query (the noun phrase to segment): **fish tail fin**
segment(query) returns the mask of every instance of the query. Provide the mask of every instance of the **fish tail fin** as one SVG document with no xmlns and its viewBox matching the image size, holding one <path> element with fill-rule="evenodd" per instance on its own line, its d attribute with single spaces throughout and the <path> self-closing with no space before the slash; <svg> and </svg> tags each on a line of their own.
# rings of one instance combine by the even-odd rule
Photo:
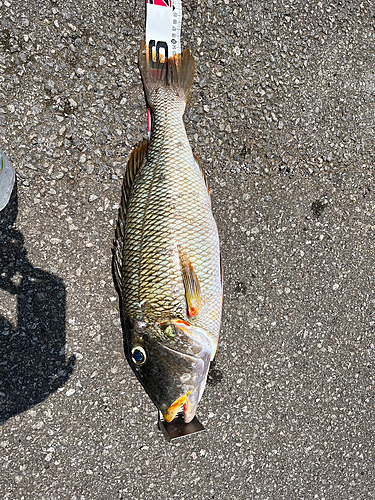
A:
<svg viewBox="0 0 375 500">
<path fill-rule="evenodd" d="M 194 79 L 195 65 L 194 59 L 188 48 L 182 53 L 166 59 L 160 54 L 157 61 L 153 59 L 152 50 L 142 41 L 139 53 L 139 66 L 145 91 L 147 102 L 152 111 L 160 97 L 160 89 L 164 90 L 163 94 L 168 93 L 168 104 L 175 102 L 179 104 L 183 103 L 183 111 Z"/>
</svg>

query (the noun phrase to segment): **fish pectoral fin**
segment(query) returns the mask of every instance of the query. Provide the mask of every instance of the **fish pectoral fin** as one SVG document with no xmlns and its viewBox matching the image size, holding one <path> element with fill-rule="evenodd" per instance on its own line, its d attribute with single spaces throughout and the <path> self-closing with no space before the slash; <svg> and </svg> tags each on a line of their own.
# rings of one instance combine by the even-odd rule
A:
<svg viewBox="0 0 375 500">
<path fill-rule="evenodd" d="M 204 304 L 203 298 L 199 281 L 197 275 L 189 258 L 183 250 L 179 246 L 179 252 L 181 269 L 182 275 L 185 291 L 185 295 L 187 307 L 187 315 L 190 317 L 194 317 L 198 315 L 202 308 Z"/>
<path fill-rule="evenodd" d="M 129 200 L 130 192 L 137 174 L 146 157 L 148 146 L 148 142 L 147 140 L 135 146 L 128 160 L 123 180 L 122 189 L 121 201 L 118 214 L 118 219 L 116 227 L 115 236 L 113 243 L 113 267 L 115 283 L 120 291 L 121 288 L 121 274 L 123 255 L 123 250 L 125 231 L 125 225 L 127 208 Z"/>
</svg>

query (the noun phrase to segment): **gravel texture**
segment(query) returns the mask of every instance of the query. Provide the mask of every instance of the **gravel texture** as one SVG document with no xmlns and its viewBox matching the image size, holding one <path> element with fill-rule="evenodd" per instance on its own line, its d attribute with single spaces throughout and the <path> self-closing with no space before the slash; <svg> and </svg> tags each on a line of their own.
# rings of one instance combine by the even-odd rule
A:
<svg viewBox="0 0 375 500">
<path fill-rule="evenodd" d="M 7 153 L 17 172 L 18 186 L 8 207 L 0 216 L 0 497 L 4 499 L 240 499 L 275 499 L 364 500 L 375 498 L 375 388 L 374 199 L 375 9 L 372 1 L 250 1 L 241 8 L 228 0 L 184 2 L 182 41 L 195 55 L 197 72 L 185 120 L 191 144 L 205 166 L 222 243 L 225 293 L 222 335 L 215 366 L 197 414 L 208 431 L 168 445 L 156 427 L 156 411 L 124 360 L 118 302 L 111 275 L 111 247 L 125 162 L 134 144 L 146 137 L 145 101 L 136 64 L 139 41 L 144 37 L 144 5 L 141 1 L 0 0 L 0 148 Z"/>
</svg>

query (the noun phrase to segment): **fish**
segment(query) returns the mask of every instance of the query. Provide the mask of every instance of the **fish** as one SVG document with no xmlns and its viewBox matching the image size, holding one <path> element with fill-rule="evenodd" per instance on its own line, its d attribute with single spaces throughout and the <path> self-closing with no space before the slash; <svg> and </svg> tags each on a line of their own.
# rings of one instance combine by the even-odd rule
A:
<svg viewBox="0 0 375 500">
<path fill-rule="evenodd" d="M 152 126 L 150 139 L 136 145 L 128 160 L 123 180 L 121 200 L 113 247 L 113 271 L 115 283 L 120 296 L 120 304 L 124 334 L 124 348 L 127 361 L 144 389 L 163 416 L 166 422 L 171 422 L 178 415 L 182 415 L 185 423 L 192 422 L 205 388 L 209 367 L 216 353 L 220 331 L 223 295 L 221 253 L 217 226 L 213 216 L 207 178 L 199 159 L 192 151 L 183 122 L 183 116 L 194 77 L 195 63 L 189 49 L 167 59 L 160 55 L 157 61 L 150 48 L 142 41 L 138 61 L 147 103 L 151 112 Z"/>
</svg>

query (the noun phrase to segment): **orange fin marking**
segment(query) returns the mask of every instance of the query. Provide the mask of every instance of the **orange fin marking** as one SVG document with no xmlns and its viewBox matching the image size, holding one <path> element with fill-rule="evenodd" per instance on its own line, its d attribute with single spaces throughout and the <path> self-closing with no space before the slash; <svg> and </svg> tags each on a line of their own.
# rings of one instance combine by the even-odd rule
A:
<svg viewBox="0 0 375 500">
<path fill-rule="evenodd" d="M 185 321 L 180 319 L 177 319 L 173 321 L 173 323 L 178 324 L 182 324 L 187 326 L 191 326 L 190 325 L 189 323 Z"/>
</svg>

